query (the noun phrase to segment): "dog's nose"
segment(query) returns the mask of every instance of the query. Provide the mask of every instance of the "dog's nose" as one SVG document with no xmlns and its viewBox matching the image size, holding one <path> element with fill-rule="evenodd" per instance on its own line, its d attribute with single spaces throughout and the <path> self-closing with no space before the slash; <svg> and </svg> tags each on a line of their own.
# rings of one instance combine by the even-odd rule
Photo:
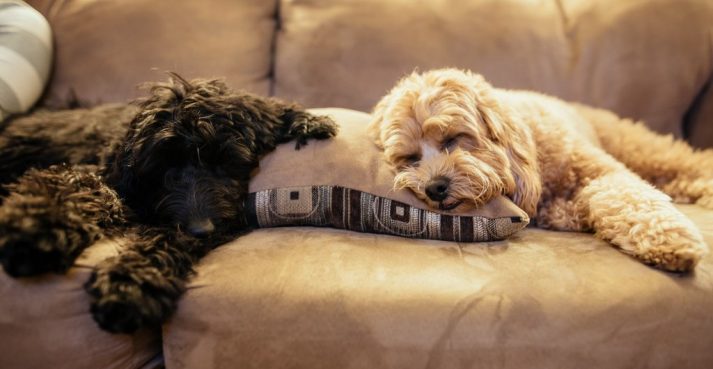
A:
<svg viewBox="0 0 713 369">
<path fill-rule="evenodd" d="M 448 197 L 448 190 L 450 182 L 450 179 L 443 177 L 435 177 L 428 182 L 426 186 L 426 193 L 429 198 L 434 201 L 442 201 Z"/>
<path fill-rule="evenodd" d="M 215 230 L 215 226 L 210 219 L 202 219 L 200 220 L 196 220 L 190 221 L 187 227 L 187 230 L 192 236 L 200 238 L 207 236 Z"/>
</svg>

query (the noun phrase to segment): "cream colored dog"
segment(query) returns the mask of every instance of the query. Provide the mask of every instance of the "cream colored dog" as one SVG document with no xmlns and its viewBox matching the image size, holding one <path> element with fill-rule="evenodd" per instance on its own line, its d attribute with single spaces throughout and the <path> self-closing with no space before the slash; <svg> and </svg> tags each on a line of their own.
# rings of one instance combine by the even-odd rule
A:
<svg viewBox="0 0 713 369">
<path fill-rule="evenodd" d="M 498 194 L 506 195 L 536 220 L 539 227 L 568 231 L 594 231 L 596 235 L 645 263 L 671 271 L 690 271 L 708 250 L 697 228 L 672 205 L 670 195 L 677 201 L 694 203 L 713 209 L 713 150 L 695 151 L 683 142 L 651 132 L 643 124 L 620 118 L 610 112 L 570 103 L 538 93 L 494 88 L 479 75 L 455 69 L 441 69 L 420 74 L 414 73 L 401 80 L 375 107 L 370 130 L 389 161 L 398 171 L 394 187 L 410 189 L 430 207 L 448 211 L 458 211 L 482 205 Z"/>
</svg>

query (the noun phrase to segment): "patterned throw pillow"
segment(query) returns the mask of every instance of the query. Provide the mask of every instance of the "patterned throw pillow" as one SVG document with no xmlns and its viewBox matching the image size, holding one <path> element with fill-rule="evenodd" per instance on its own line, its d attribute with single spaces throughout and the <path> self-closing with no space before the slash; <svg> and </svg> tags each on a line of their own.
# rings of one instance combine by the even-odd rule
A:
<svg viewBox="0 0 713 369">
<path fill-rule="evenodd" d="M 282 145 L 261 161 L 259 171 L 251 181 L 247 209 L 249 222 L 257 227 L 294 226 L 325 226 L 363 232 L 388 234 L 406 237 L 465 242 L 502 240 L 523 228 L 530 222 L 528 216 L 505 197 L 499 197 L 479 209 L 463 214 L 441 213 L 430 210 L 408 190 L 393 190 L 393 172 L 367 133 L 366 128 L 370 118 L 369 114 L 343 109 L 312 109 L 311 113 L 331 116 L 340 126 L 338 137 L 323 141 L 312 141 L 297 152 L 291 144 Z"/>
<path fill-rule="evenodd" d="M 50 26 L 42 15 L 23 1 L 15 0 L 0 0 L 0 121 L 11 114 L 26 112 L 33 106 L 40 96 L 49 77 L 52 58 L 52 38 Z"/>
</svg>

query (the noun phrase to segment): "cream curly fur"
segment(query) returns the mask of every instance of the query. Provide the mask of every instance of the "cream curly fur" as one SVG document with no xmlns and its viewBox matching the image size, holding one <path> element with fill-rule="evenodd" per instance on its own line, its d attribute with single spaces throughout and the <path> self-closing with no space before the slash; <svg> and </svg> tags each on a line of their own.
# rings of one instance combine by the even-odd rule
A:
<svg viewBox="0 0 713 369">
<path fill-rule="evenodd" d="M 671 197 L 680 202 L 696 203 L 713 209 L 713 174 L 705 168 L 713 168 L 713 150 L 696 151 L 683 142 L 651 132 L 643 124 L 620 118 L 610 112 L 567 102 L 535 92 L 495 89 L 478 74 L 455 69 L 441 69 L 405 77 L 375 106 L 370 130 L 389 161 L 398 170 L 394 187 L 410 189 L 430 207 L 458 211 L 480 206 L 501 193 L 508 196 L 544 228 L 571 231 L 590 231 L 645 263 L 670 271 L 690 271 L 708 250 L 698 230 L 671 202 Z M 433 196 L 433 185 L 438 178 L 446 178 L 447 189 L 438 196 Z"/>
</svg>

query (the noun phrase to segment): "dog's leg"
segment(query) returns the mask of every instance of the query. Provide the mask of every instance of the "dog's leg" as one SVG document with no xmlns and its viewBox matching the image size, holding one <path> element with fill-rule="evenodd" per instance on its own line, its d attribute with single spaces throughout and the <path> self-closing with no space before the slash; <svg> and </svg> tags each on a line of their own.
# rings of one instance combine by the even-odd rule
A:
<svg viewBox="0 0 713 369">
<path fill-rule="evenodd" d="M 696 150 L 682 140 L 675 139 L 670 135 L 661 135 L 650 130 L 642 123 L 637 123 L 627 119 L 622 119 L 608 111 L 578 106 L 578 110 L 592 123 L 602 146 L 607 152 L 640 176 L 673 198 L 674 201 L 682 203 L 695 203 L 708 208 L 713 208 L 713 159 L 713 150 Z"/>
<path fill-rule="evenodd" d="M 105 330 L 117 333 L 131 333 L 141 328 L 160 326 L 175 310 L 179 298 L 185 290 L 187 280 L 193 272 L 194 264 L 214 247 L 240 234 L 210 239 L 197 239 L 174 229 L 148 228 L 142 227 L 133 243 L 117 256 L 105 260 L 97 266 L 85 288 L 91 299 L 91 311 L 96 322 Z"/>
<path fill-rule="evenodd" d="M 336 135 L 338 130 L 336 125 L 332 119 L 327 116 L 316 116 L 305 111 L 296 105 L 289 105 L 285 107 L 284 113 L 280 117 L 286 128 L 285 133 L 280 141 L 285 142 L 296 138 L 296 147 L 298 150 L 301 146 L 305 146 L 309 138 L 320 139 L 327 139 Z"/>
<path fill-rule="evenodd" d="M 543 198 L 538 216 L 538 223 L 556 229 L 581 230 L 593 230 L 596 236 L 607 241 L 643 262 L 665 270 L 681 272 L 690 271 L 708 250 L 699 232 L 693 223 L 674 207 L 667 195 L 656 189 L 599 149 L 580 147 L 573 157 L 582 157 L 590 159 L 573 162 L 570 174 L 579 173 L 578 184 L 573 189 L 571 199 Z"/>
<path fill-rule="evenodd" d="M 593 180 L 583 188 L 576 200 L 586 206 L 588 220 L 597 236 L 619 247 L 626 253 L 630 254 L 644 262 L 669 271 L 684 272 L 692 270 L 703 255 L 708 251 L 701 235 L 693 223 L 675 208 L 667 196 L 626 170 L 606 174 Z"/>
<path fill-rule="evenodd" d="M 68 166 L 60 165 L 41 170 L 31 169 L 19 178 L 17 182 L 7 186 L 9 193 L 0 209 L 0 260 L 6 273 L 15 277 L 28 276 L 48 272 L 64 273 L 83 250 L 104 235 L 105 228 L 114 226 L 123 222 L 122 206 L 115 192 L 106 186 L 100 178 L 93 173 L 94 166 Z"/>
</svg>

